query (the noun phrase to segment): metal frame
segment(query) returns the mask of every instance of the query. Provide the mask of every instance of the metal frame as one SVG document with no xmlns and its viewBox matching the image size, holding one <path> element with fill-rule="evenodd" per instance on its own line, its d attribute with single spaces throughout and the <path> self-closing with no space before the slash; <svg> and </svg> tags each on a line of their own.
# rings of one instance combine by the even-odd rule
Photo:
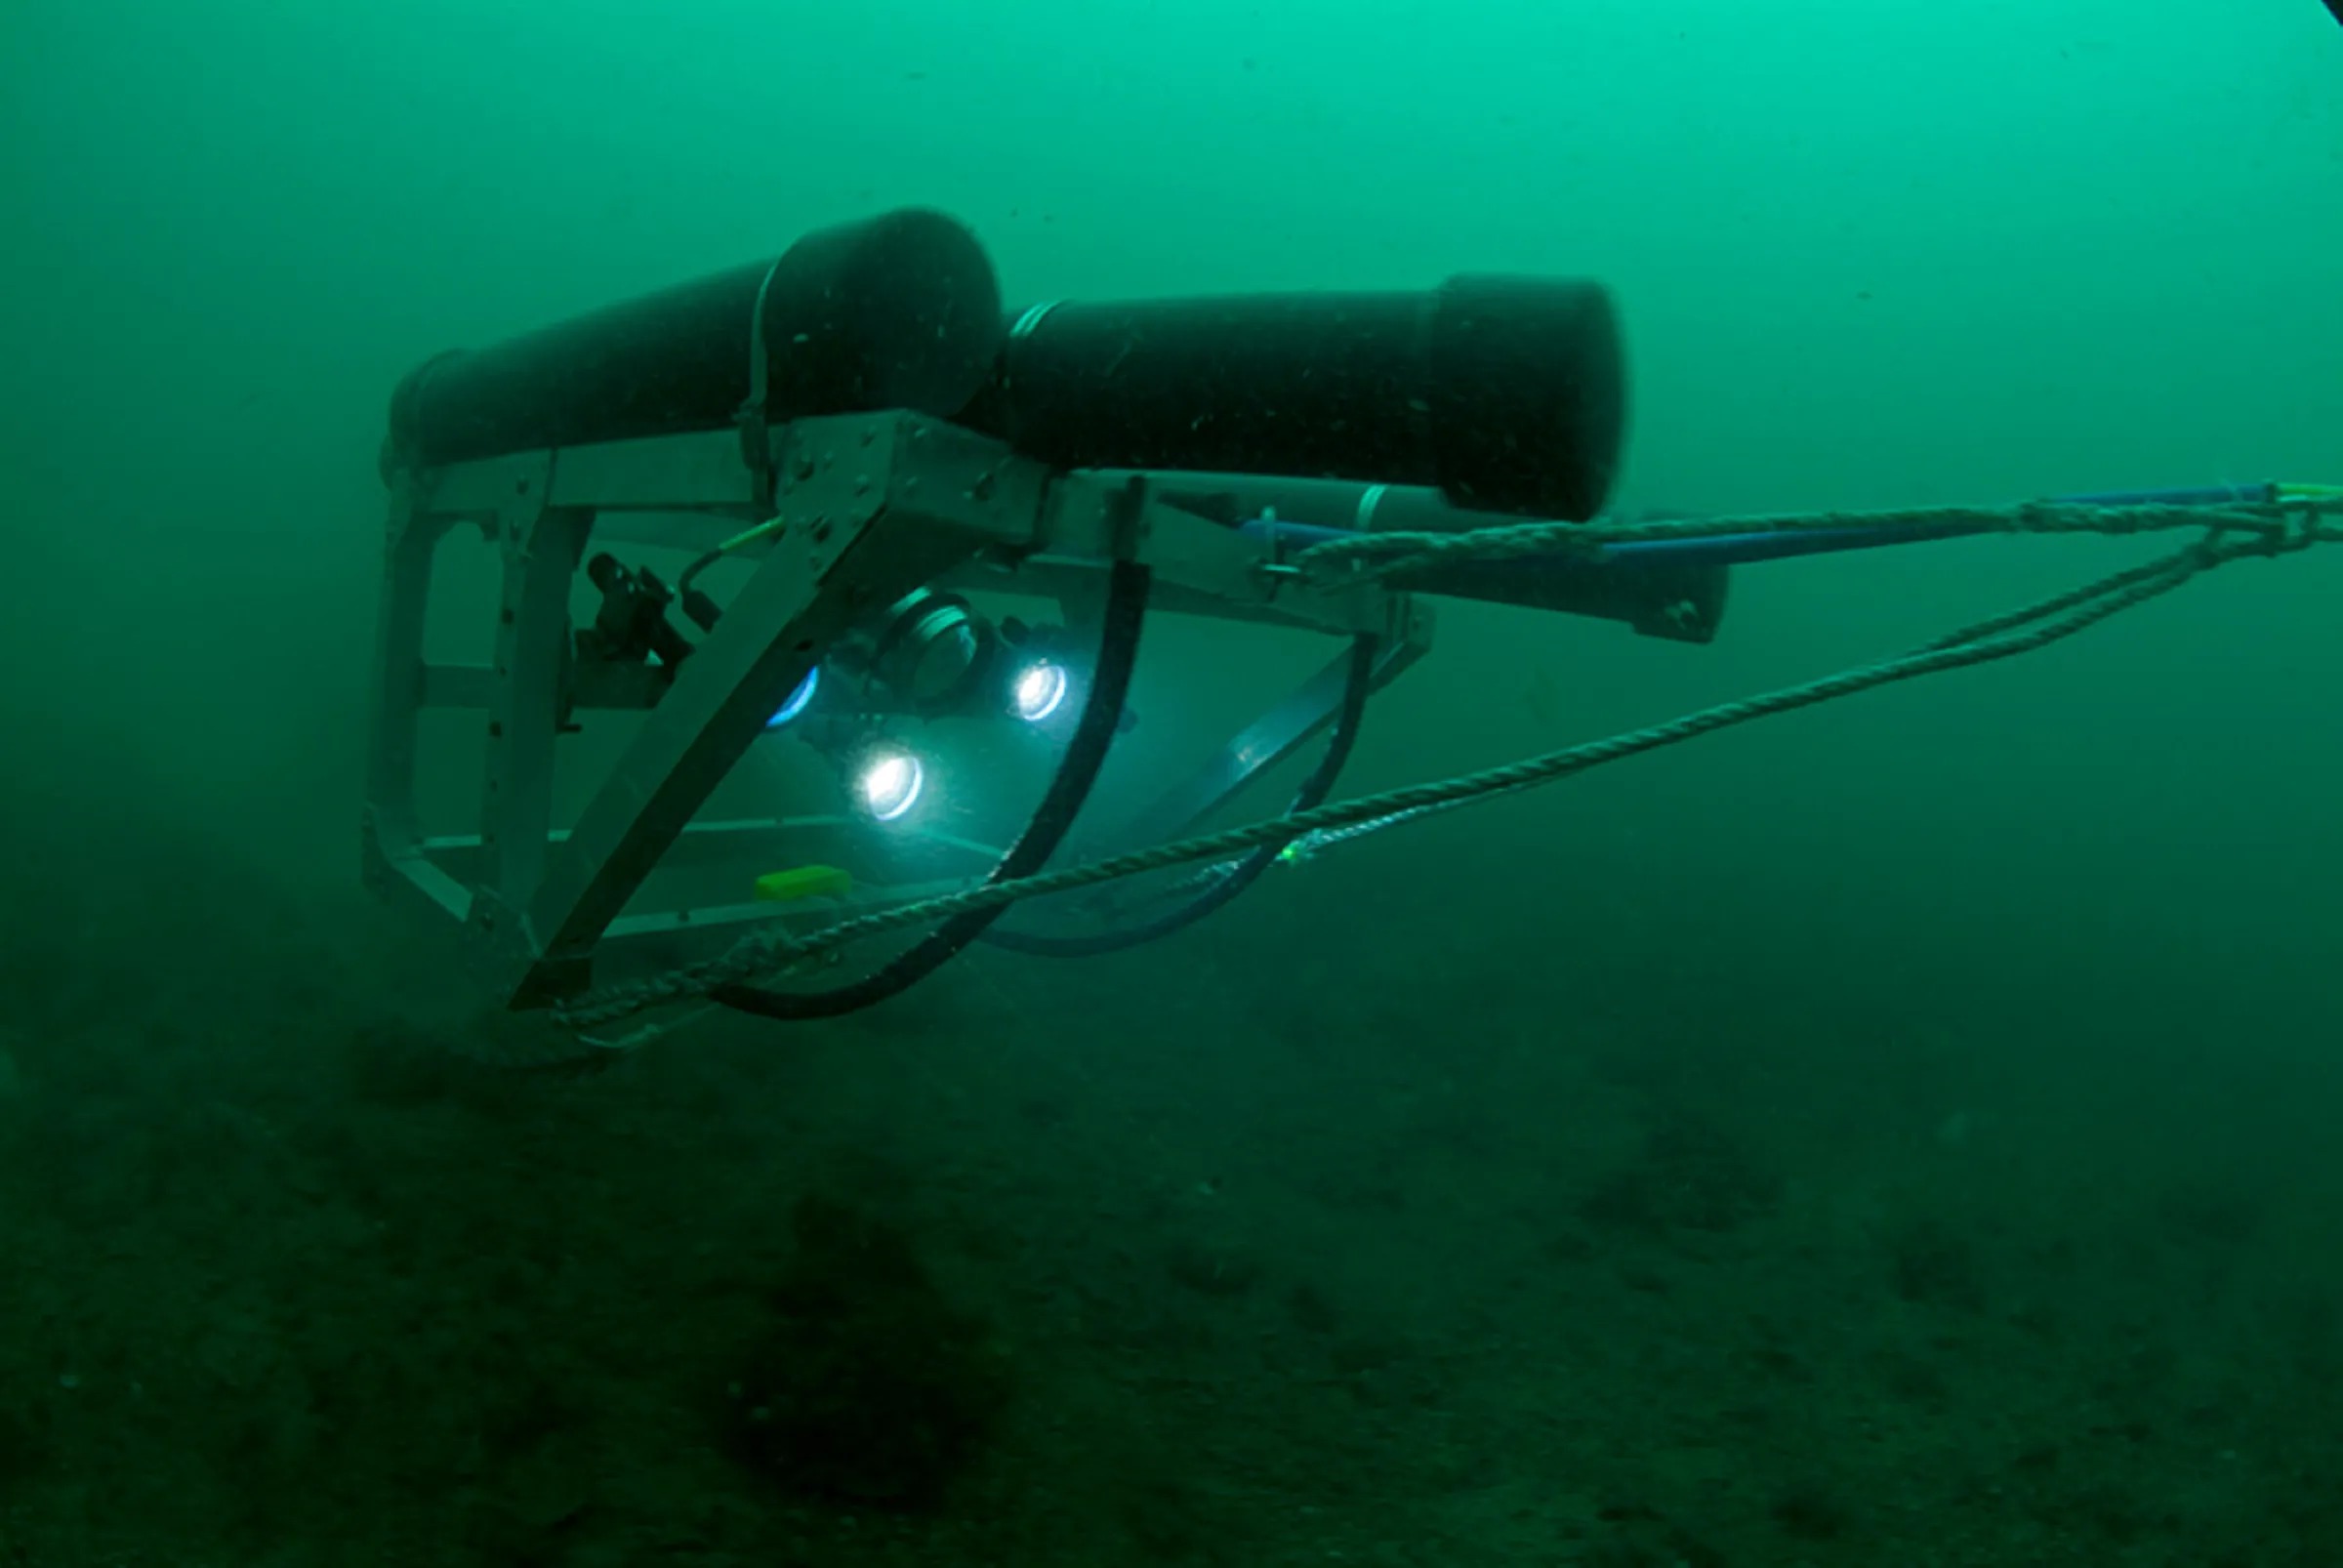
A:
<svg viewBox="0 0 2343 1568">
<path fill-rule="evenodd" d="M 1322 592 L 1278 566 L 1272 547 L 1149 498 L 1145 483 L 1048 469 L 988 438 L 921 415 L 891 412 L 807 420 L 747 435 L 728 431 L 547 451 L 391 475 L 362 853 L 369 887 L 461 927 L 473 970 L 507 1006 L 521 1008 L 716 956 L 756 923 L 835 920 L 841 912 L 749 901 L 754 877 L 797 863 L 840 863 L 856 872 L 858 907 L 923 896 L 988 869 L 994 851 L 951 837 L 818 817 L 702 820 L 707 801 L 825 648 L 866 613 L 925 584 L 1012 587 L 1074 605 L 1104 563 L 1132 557 L 1154 568 L 1157 608 L 1385 639 L 1379 685 L 1429 650 L 1430 614 L 1409 597 L 1370 586 Z M 565 700 L 591 707 L 564 683 L 572 637 L 571 593 L 592 546 L 632 543 L 703 553 L 756 523 L 768 531 L 740 552 L 757 564 L 573 823 L 555 822 L 555 763 Z M 1178 833 L 1331 721 L 1339 701 L 1338 659 L 1131 824 L 1133 836 Z M 424 650 L 435 556 L 450 532 L 474 525 L 503 557 L 492 665 L 431 664 Z M 487 736 L 477 834 L 427 838 L 418 823 L 416 786 L 423 715 L 448 709 L 480 712 Z"/>
</svg>

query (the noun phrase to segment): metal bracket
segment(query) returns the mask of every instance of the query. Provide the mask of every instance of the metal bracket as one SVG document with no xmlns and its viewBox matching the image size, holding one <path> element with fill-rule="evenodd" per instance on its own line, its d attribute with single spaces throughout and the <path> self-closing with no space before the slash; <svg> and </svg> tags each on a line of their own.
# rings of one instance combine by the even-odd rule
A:
<svg viewBox="0 0 2343 1568">
<path fill-rule="evenodd" d="M 1378 682 L 1422 654 L 1430 625 L 1406 598 L 1369 587 L 1330 593 L 1262 576 L 1263 547 L 1203 517 L 1154 501 L 1148 484 L 1048 470 L 992 439 L 924 416 L 895 412 L 802 420 L 767 433 L 771 508 L 759 505 L 760 470 L 735 430 L 544 452 L 390 475 L 363 853 L 370 887 L 463 928 L 472 969 L 507 1006 L 537 1007 L 586 988 L 712 958 L 762 922 L 837 916 L 754 902 L 756 876 L 804 862 L 855 866 L 859 903 L 880 906 L 936 890 L 987 870 L 994 851 L 946 834 L 883 832 L 825 815 L 714 816 L 710 801 L 821 654 L 871 614 L 924 585 L 1005 586 L 1081 602 L 1108 561 L 1135 557 L 1155 569 L 1158 606 L 1339 634 L 1372 629 L 1393 634 Z M 629 543 L 702 554 L 754 528 L 736 554 L 754 569 L 733 589 L 719 621 L 657 689 L 620 692 L 570 680 L 571 596 L 590 552 Z M 503 563 L 492 660 L 485 668 L 431 664 L 423 648 L 435 551 L 450 529 L 469 520 L 499 544 Z M 445 709 L 479 713 L 486 738 L 475 821 L 467 832 L 427 835 L 418 820 L 415 788 L 423 715 Z M 554 773 L 571 707 L 637 706 L 641 719 L 577 810 L 558 813 Z M 1237 743 L 1249 755 L 1285 755 L 1333 715 L 1322 679 Z M 1181 818 L 1213 804 L 1206 786 L 1182 798 Z"/>
</svg>

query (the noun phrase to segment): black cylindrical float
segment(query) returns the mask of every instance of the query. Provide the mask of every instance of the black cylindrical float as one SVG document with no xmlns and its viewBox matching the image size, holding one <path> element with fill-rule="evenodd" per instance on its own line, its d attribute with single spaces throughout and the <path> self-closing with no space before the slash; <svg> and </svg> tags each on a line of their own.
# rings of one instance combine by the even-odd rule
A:
<svg viewBox="0 0 2343 1568">
<path fill-rule="evenodd" d="M 1011 328 L 995 377 L 961 420 L 1060 467 L 1237 472 L 1434 486 L 1459 507 L 1583 521 L 1600 511 L 1617 470 L 1625 423 L 1625 373 L 1618 318 L 1607 290 L 1586 281 L 1464 275 L 1424 293 L 1286 294 L 1123 304 L 1063 303 L 1027 311 Z"/>
<path fill-rule="evenodd" d="M 443 354 L 411 371 L 392 396 L 389 465 L 428 467 L 541 448 L 719 429 L 734 422 L 755 389 L 752 365 L 760 343 L 765 371 L 762 411 L 767 420 L 901 407 L 949 417 L 972 397 L 996 365 L 1004 325 L 997 276 L 974 235 L 955 220 L 928 210 L 907 209 L 807 234 L 782 255 L 627 302 L 480 350 Z"/>
</svg>

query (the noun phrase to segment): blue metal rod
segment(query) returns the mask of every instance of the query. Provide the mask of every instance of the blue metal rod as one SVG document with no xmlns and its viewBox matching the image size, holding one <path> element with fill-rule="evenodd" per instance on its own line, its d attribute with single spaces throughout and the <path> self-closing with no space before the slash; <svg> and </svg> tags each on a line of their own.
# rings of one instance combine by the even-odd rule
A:
<svg viewBox="0 0 2343 1568">
<path fill-rule="evenodd" d="M 1982 524 L 1946 523 L 1905 526 L 1854 526 L 1842 529 L 1753 533 L 1618 544 L 1594 556 L 1563 554 L 1505 562 L 1511 568 L 1545 572 L 1578 570 L 1599 573 L 1607 566 L 1636 564 L 1729 565 L 1978 535 L 1991 530 Z M 2202 507 L 2271 503 L 2278 499 L 2279 486 L 2272 483 L 2240 484 L 2093 493 L 2052 498 L 2054 504 L 2118 507 L 2149 505 Z M 1242 531 L 1257 537 L 1269 534 L 1304 549 L 1324 542 L 1355 536 L 1352 530 L 1254 518 L 1241 525 Z"/>
<path fill-rule="evenodd" d="M 1931 526 L 1884 526 L 1781 533 L 1761 533 L 1624 544 L 1603 552 L 1603 560 L 1665 560 L 1710 564 L 1734 564 L 1976 535 L 1989 531 L 1983 524 L 1942 524 Z M 2197 507 L 2273 503 L 2279 487 L 2271 483 L 2240 484 L 2078 494 L 2052 498 L 2053 504 L 2117 507 L 2151 505 Z"/>
</svg>

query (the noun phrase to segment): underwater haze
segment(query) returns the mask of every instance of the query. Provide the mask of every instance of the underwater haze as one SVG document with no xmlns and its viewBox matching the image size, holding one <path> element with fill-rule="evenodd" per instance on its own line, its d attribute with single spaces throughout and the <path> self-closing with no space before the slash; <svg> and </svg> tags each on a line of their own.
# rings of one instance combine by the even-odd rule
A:
<svg viewBox="0 0 2343 1568">
<path fill-rule="evenodd" d="M 415 364 L 778 252 L 809 229 L 913 205 L 965 221 L 993 259 L 1007 302 L 1428 287 L 1460 271 L 1593 277 L 1617 293 L 1633 394 L 1619 508 L 1761 516 L 2256 482 L 2343 486 L 2343 25 L 2319 0 L 1272 0 L 587 4 L 15 0 L 0 9 L 0 454 L 8 577 L 0 670 L 0 1563 L 684 1565 L 1800 1568 L 1862 1564 L 2317 1568 L 2343 1562 L 2343 547 L 2242 560 L 2040 652 L 1858 694 L 1397 828 L 1274 873 L 1225 913 L 1138 952 L 1065 966 L 977 949 L 900 1001 L 829 1023 L 720 1016 L 579 1079 L 497 1066 L 511 1036 L 447 941 L 357 886 L 390 392 Z M 1442 599 L 1433 654 L 1371 705 L 1343 796 L 1447 778 L 1858 666 L 2150 558 L 2175 541 L 2013 534 L 1739 566 L 1718 637 L 1701 645 L 1520 608 Z M 1194 759 L 1326 652 L 1160 616 L 1139 674 L 1143 768 Z"/>
</svg>

